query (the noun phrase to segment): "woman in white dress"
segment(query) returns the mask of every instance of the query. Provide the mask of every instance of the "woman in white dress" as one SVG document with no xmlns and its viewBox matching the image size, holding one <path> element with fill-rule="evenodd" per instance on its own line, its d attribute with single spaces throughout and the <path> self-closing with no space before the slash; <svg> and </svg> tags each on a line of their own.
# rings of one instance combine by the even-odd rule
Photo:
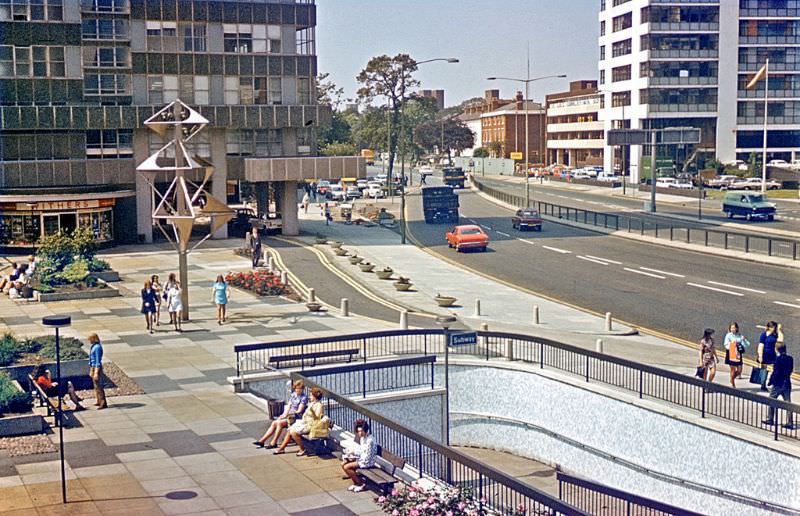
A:
<svg viewBox="0 0 800 516">
<path fill-rule="evenodd" d="M 181 299 L 181 286 L 179 281 L 170 284 L 167 291 L 167 304 L 171 322 L 173 322 L 175 330 L 179 332 L 181 331 L 181 313 L 183 309 Z"/>
</svg>

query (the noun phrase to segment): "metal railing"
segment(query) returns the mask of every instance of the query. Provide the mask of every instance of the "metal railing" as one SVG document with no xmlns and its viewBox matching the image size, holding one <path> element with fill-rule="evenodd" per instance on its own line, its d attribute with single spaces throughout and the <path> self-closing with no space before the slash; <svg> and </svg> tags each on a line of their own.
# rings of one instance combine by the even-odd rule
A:
<svg viewBox="0 0 800 516">
<path fill-rule="evenodd" d="M 558 481 L 559 498 L 572 505 L 592 514 L 617 515 L 648 514 L 653 515 L 699 516 L 701 514 L 635 495 L 559 471 L 555 474 Z"/>
<path fill-rule="evenodd" d="M 345 426 L 359 418 L 367 421 L 376 440 L 382 448 L 401 458 L 422 477 L 429 477 L 448 484 L 471 489 L 477 499 L 482 500 L 482 504 L 503 514 L 519 514 L 580 515 L 588 514 L 560 500 L 554 496 L 539 490 L 458 451 L 432 440 L 317 383 L 307 376 L 307 372 L 292 372 L 292 380 L 303 379 L 308 388 L 317 387 L 323 391 L 327 416 L 341 426 Z"/>
<path fill-rule="evenodd" d="M 690 376 L 551 340 L 527 335 L 492 331 L 479 331 L 477 344 L 453 348 L 452 353 L 485 359 L 500 358 L 517 360 L 563 371 L 581 377 L 587 382 L 598 382 L 634 393 L 640 398 L 650 398 L 663 401 L 698 412 L 702 417 L 713 416 L 763 431 L 770 431 L 777 441 L 780 436 L 796 439 L 800 438 L 799 427 L 786 428 L 778 424 L 771 426 L 764 425 L 762 421 L 770 419 L 779 423 L 784 420 L 792 421 L 796 414 L 800 415 L 800 405 L 787 402 L 713 383 Z M 235 346 L 237 358 L 237 375 L 245 370 L 242 365 L 263 361 L 250 358 L 251 354 L 261 358 L 264 352 L 281 353 L 286 350 L 312 353 L 320 347 L 357 344 L 361 347 L 363 359 L 405 355 L 443 354 L 444 350 L 444 331 L 436 329 L 416 329 L 412 330 L 396 330 L 277 342 L 266 344 L 252 344 Z"/>
<path fill-rule="evenodd" d="M 435 371 L 436 355 L 427 355 L 416 357 L 374 362 L 343 365 L 322 369 L 309 369 L 304 371 L 303 375 L 323 384 L 330 390 L 344 396 L 351 396 L 356 395 L 366 398 L 368 394 L 375 394 L 406 389 L 426 387 L 435 388 Z"/>
<path fill-rule="evenodd" d="M 719 230 L 694 227 L 668 222 L 652 222 L 640 217 L 601 212 L 566 206 L 540 201 L 530 200 L 529 207 L 538 209 L 540 213 L 564 220 L 631 233 L 637 233 L 644 236 L 726 250 L 738 251 L 796 260 L 800 259 L 800 241 L 786 238 L 780 238 Z M 481 183 L 478 179 L 474 177 L 473 182 L 479 190 L 500 201 L 519 207 L 525 207 L 524 197 L 492 188 Z"/>
</svg>

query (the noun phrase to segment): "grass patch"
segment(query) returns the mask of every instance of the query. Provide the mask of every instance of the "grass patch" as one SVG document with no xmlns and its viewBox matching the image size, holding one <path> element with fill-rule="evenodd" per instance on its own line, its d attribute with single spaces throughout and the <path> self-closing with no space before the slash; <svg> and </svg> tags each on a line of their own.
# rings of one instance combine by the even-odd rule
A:
<svg viewBox="0 0 800 516">
<path fill-rule="evenodd" d="M 0 373 L 0 415 L 7 413 L 17 413 L 26 412 L 30 410 L 32 403 L 32 398 L 30 393 L 20 391 L 11 379 L 6 373 Z"/>
<path fill-rule="evenodd" d="M 767 199 L 798 199 L 798 190 L 794 189 L 781 189 L 777 190 L 771 190 L 767 192 Z M 704 189 L 707 199 L 722 199 L 729 190 L 719 190 L 706 188 Z M 758 191 L 740 191 L 742 192 L 761 193 Z M 737 190 L 730 190 L 730 191 L 741 192 Z"/>
<path fill-rule="evenodd" d="M 9 333 L 0 336 L 0 367 L 13 365 L 34 364 L 56 360 L 55 336 L 50 335 L 41 336 L 27 339 L 19 339 Z M 60 342 L 61 360 L 67 360 L 86 359 L 88 355 L 82 348 L 82 344 L 80 340 L 70 337 L 61 337 Z"/>
</svg>

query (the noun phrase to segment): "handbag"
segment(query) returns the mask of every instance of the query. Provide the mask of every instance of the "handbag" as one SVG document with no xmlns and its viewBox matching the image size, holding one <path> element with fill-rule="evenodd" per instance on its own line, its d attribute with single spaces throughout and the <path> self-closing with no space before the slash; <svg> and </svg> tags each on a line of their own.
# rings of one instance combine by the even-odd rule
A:
<svg viewBox="0 0 800 516">
<path fill-rule="evenodd" d="M 704 379 L 705 377 L 706 368 L 702 366 L 700 366 L 696 368 L 695 376 L 701 379 Z"/>
<path fill-rule="evenodd" d="M 753 367 L 750 375 L 749 382 L 753 384 L 762 385 L 762 375 L 766 374 L 766 369 L 759 368 Z"/>
</svg>

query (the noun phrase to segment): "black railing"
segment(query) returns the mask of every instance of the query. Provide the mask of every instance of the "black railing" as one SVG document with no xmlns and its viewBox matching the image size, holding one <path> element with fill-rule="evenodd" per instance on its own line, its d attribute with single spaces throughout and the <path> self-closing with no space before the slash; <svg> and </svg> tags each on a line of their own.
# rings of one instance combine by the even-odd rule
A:
<svg viewBox="0 0 800 516">
<path fill-rule="evenodd" d="M 350 364 L 321 369 L 317 368 L 304 370 L 304 376 L 324 384 L 326 388 L 341 395 L 348 396 L 358 395 L 364 398 L 369 394 L 375 394 L 385 392 L 424 387 L 435 388 L 435 370 L 436 356 L 432 355 L 365 363 Z"/>
<path fill-rule="evenodd" d="M 558 486 L 560 499 L 591 514 L 616 515 L 624 516 L 643 514 L 651 515 L 700 516 L 700 513 L 690 511 L 642 497 L 581 478 L 557 471 Z"/>
<path fill-rule="evenodd" d="M 617 231 L 624 231 L 654 238 L 699 245 L 707 247 L 771 256 L 794 260 L 800 259 L 800 241 L 786 238 L 781 238 L 697 227 L 668 222 L 655 222 L 639 217 L 594 211 L 540 201 L 530 200 L 528 207 L 537 208 L 540 213 L 563 220 L 570 221 Z M 524 196 L 513 194 L 484 185 L 477 177 L 472 180 L 479 190 L 496 199 L 517 207 L 525 207 Z"/>
<path fill-rule="evenodd" d="M 451 485 L 470 488 L 478 500 L 484 500 L 484 505 L 503 514 L 518 514 L 581 515 L 588 514 L 560 500 L 554 496 L 539 490 L 458 451 L 432 440 L 345 397 L 315 382 L 304 372 L 291 373 L 292 380 L 303 379 L 307 387 L 319 387 L 323 391 L 327 416 L 342 427 L 348 427 L 357 419 L 364 419 L 369 422 L 372 434 L 382 448 L 401 458 L 421 477 L 429 477 Z"/>
<path fill-rule="evenodd" d="M 800 438 L 798 427 L 780 425 L 782 421 L 792 422 L 796 414 L 800 415 L 799 405 L 709 382 L 690 376 L 551 340 L 522 334 L 487 331 L 478 331 L 479 338 L 476 344 L 454 348 L 452 353 L 487 359 L 502 357 L 512 360 L 518 360 L 560 370 L 580 377 L 589 382 L 599 382 L 635 393 L 641 398 L 646 397 L 663 401 L 698 412 L 702 417 L 713 416 L 772 433 L 776 441 L 781 436 L 796 439 Z M 444 352 L 444 334 L 439 329 L 415 330 L 396 330 L 277 342 L 266 344 L 252 344 L 235 346 L 238 375 L 256 370 L 243 368 L 243 364 L 269 363 L 263 359 L 269 353 L 277 356 L 292 353 L 299 353 L 298 368 L 305 364 L 304 353 L 314 353 L 321 349 L 333 349 L 337 346 L 358 344 L 363 359 L 405 355 L 440 354 Z M 779 424 L 768 426 L 762 422 L 771 419 Z M 776 413 L 770 419 L 771 409 Z M 259 370 L 269 369 L 266 365 Z"/>
</svg>

